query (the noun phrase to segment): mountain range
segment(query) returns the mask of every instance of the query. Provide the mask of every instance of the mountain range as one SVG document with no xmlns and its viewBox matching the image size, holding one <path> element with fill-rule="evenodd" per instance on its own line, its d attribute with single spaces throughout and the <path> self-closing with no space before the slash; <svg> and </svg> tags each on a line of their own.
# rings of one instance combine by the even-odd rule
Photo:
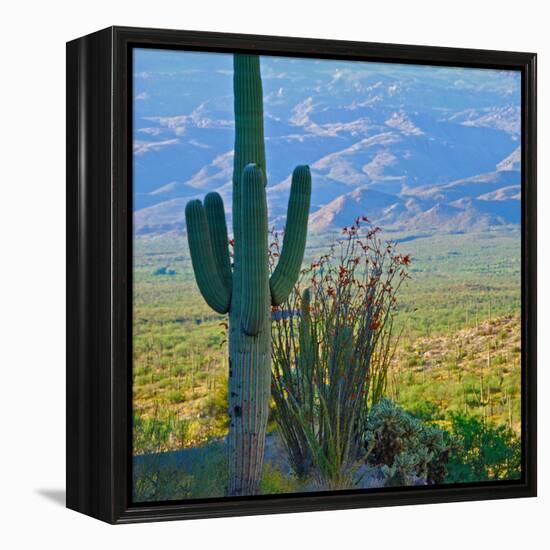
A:
<svg viewBox="0 0 550 550">
<path fill-rule="evenodd" d="M 320 233 L 348 225 L 359 215 L 366 215 L 375 224 L 399 230 L 469 230 L 520 223 L 521 171 L 519 76 L 513 71 L 501 71 L 262 57 L 269 211 L 272 225 L 282 227 L 284 223 L 292 170 L 296 164 L 310 164 L 312 175 L 310 231 Z M 215 190 L 224 198 L 229 224 L 231 216 L 231 183 L 233 164 L 233 131 L 231 57 L 225 54 L 199 54 L 187 52 L 160 52 L 144 50 L 134 61 L 134 226 L 136 234 L 183 233 L 185 203 Z"/>
</svg>

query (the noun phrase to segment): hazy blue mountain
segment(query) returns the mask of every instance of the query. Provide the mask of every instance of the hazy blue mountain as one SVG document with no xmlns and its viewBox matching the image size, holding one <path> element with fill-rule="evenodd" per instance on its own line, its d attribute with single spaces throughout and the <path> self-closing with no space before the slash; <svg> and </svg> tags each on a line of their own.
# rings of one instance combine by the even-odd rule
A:
<svg viewBox="0 0 550 550">
<path fill-rule="evenodd" d="M 472 69 L 266 57 L 262 57 L 269 206 L 273 224 L 283 224 L 292 170 L 296 164 L 310 164 L 313 178 L 311 229 L 320 231 L 350 223 L 355 216 L 363 213 L 378 224 L 401 229 L 421 229 L 425 225 L 435 229 L 482 227 L 519 223 L 520 203 L 520 78 L 518 72 Z M 137 233 L 183 231 L 186 201 L 215 189 L 223 195 L 230 218 L 234 128 L 233 119 L 232 62 L 231 55 L 137 49 L 134 60 L 134 219 Z"/>
</svg>

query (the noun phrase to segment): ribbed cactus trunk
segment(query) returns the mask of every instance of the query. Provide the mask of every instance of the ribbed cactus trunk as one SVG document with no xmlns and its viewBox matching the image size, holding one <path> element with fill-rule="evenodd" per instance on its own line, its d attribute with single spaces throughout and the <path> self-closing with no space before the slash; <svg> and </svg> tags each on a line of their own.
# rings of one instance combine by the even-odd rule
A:
<svg viewBox="0 0 550 550">
<path fill-rule="evenodd" d="M 270 392 L 270 308 L 267 236 L 267 208 L 263 174 L 260 168 L 245 168 L 241 184 L 233 187 L 240 197 L 233 199 L 233 216 L 239 216 L 239 222 L 234 221 L 235 243 L 240 242 L 241 246 L 234 246 L 234 281 L 232 304 L 229 320 L 229 389 L 228 393 L 230 422 L 228 439 L 229 457 L 229 495 L 256 494 L 262 469 Z"/>
<path fill-rule="evenodd" d="M 265 189 L 265 152 L 263 122 L 263 97 L 259 57 L 235 55 L 234 60 L 234 93 L 235 145 L 233 183 L 234 280 L 233 299 L 229 324 L 229 389 L 228 393 L 230 422 L 228 438 L 229 458 L 229 496 L 257 493 L 262 468 L 270 393 L 270 353 L 268 245 L 267 207 Z M 247 300 L 249 308 L 255 308 L 255 331 L 245 330 L 244 313 L 249 321 L 250 311 L 245 312 L 244 292 L 253 293 L 257 303 Z M 254 175 L 246 166 L 253 163 L 257 168 Z M 245 236 L 252 237 L 255 243 L 247 243 Z"/>
<path fill-rule="evenodd" d="M 305 248 L 311 188 L 311 177 L 307 166 L 297 167 L 293 174 L 283 247 L 278 264 L 270 279 L 268 260 L 268 228 L 262 86 L 258 56 L 234 55 L 234 70 L 235 145 L 233 187 L 233 224 L 234 246 L 233 271 L 230 265 L 223 202 L 218 193 L 208 193 L 204 202 L 190 201 L 185 209 L 189 245 L 196 281 L 207 303 L 216 311 L 229 314 L 229 409 L 230 421 L 228 438 L 229 468 L 228 495 L 233 496 L 257 494 L 261 476 L 270 396 L 271 372 L 271 352 L 270 307 L 285 300 L 297 280 Z"/>
</svg>

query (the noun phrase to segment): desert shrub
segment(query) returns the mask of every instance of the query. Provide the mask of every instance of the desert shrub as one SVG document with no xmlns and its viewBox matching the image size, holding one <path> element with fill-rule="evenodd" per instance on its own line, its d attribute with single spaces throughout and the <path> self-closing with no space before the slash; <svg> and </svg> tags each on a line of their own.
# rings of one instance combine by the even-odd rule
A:
<svg viewBox="0 0 550 550">
<path fill-rule="evenodd" d="M 133 416 L 133 444 L 134 454 L 139 454 L 156 453 L 167 450 L 175 446 L 184 447 L 188 438 L 190 424 L 189 420 L 171 412 L 159 413 L 158 403 L 152 415 L 153 416 L 145 416 L 137 412 Z"/>
<path fill-rule="evenodd" d="M 175 389 L 173 390 L 168 391 L 166 396 L 169 402 L 173 404 L 176 404 L 184 402 L 185 398 L 184 393 L 182 390 Z"/>
<path fill-rule="evenodd" d="M 419 419 L 424 422 L 428 422 L 443 419 L 443 414 L 440 410 L 435 403 L 425 400 L 420 397 L 407 407 L 407 409 L 411 414 Z"/>
<path fill-rule="evenodd" d="M 490 480 L 517 479 L 521 478 L 521 442 L 514 432 L 505 426 L 494 426 L 484 422 L 478 418 L 464 413 L 451 414 L 452 431 L 451 452 L 448 468 L 447 482 L 452 483 L 486 481 Z"/>
<path fill-rule="evenodd" d="M 201 411 L 205 416 L 210 418 L 213 423 L 214 433 L 219 434 L 225 433 L 229 425 L 228 402 L 228 390 L 227 377 L 224 375 L 217 378 L 213 389 L 210 390 L 205 400 Z"/>
<path fill-rule="evenodd" d="M 352 226 L 343 230 L 343 236 L 334 243 L 328 252 L 305 269 L 294 291 L 282 306 L 273 310 L 272 337 L 273 370 L 272 393 L 275 403 L 275 418 L 288 451 L 291 464 L 298 477 L 314 476 L 321 487 L 334 488 L 348 487 L 353 484 L 353 469 L 359 462 L 362 449 L 360 439 L 369 406 L 379 401 L 386 389 L 388 367 L 395 349 L 396 340 L 393 333 L 393 316 L 398 291 L 406 276 L 410 257 L 397 254 L 394 243 L 380 239 L 379 228 L 365 225 L 367 218 L 358 218 Z M 272 255 L 278 255 L 277 240 L 271 246 Z"/>
<path fill-rule="evenodd" d="M 423 423 L 417 418 L 396 405 L 391 400 L 384 398 L 370 410 L 363 438 L 363 442 L 367 456 L 367 463 L 373 466 L 381 466 L 386 478 L 386 484 L 392 486 L 401 486 L 422 483 L 434 484 L 443 482 L 446 475 L 446 465 L 449 458 L 449 446 L 444 431 L 434 426 Z"/>
<path fill-rule="evenodd" d="M 166 266 L 163 266 L 158 268 L 153 272 L 154 277 L 155 276 L 161 276 L 166 275 L 171 276 L 176 275 L 176 270 L 173 269 Z"/>
<path fill-rule="evenodd" d="M 163 452 L 175 444 L 184 447 L 187 438 L 189 429 L 189 421 L 172 413 L 160 414 L 158 404 L 152 416 L 148 417 L 136 412 L 133 418 L 133 445 L 134 453 L 133 482 L 134 500 L 139 501 L 157 501 L 188 498 L 191 478 L 179 469 L 173 459 L 170 459 L 168 453 L 163 456 Z"/>
<path fill-rule="evenodd" d="M 295 492 L 299 490 L 297 481 L 284 473 L 269 461 L 263 465 L 262 476 L 260 483 L 260 494 L 278 494 Z"/>
</svg>

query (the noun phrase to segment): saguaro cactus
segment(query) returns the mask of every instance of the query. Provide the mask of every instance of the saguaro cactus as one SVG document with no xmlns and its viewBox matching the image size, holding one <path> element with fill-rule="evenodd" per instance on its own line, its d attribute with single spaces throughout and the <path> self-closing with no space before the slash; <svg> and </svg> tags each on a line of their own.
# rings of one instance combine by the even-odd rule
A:
<svg viewBox="0 0 550 550">
<path fill-rule="evenodd" d="M 186 207 L 186 220 L 190 252 L 197 285 L 209 307 L 220 313 L 229 313 L 229 405 L 230 423 L 228 439 L 229 461 L 229 496 L 256 494 L 261 474 L 270 395 L 271 357 L 270 306 L 279 304 L 286 299 L 297 279 L 304 255 L 311 190 L 311 178 L 308 166 L 298 166 L 293 172 L 282 251 L 278 263 L 270 278 L 268 259 L 268 228 L 262 87 L 259 56 L 234 55 L 235 148 L 233 182 L 233 228 L 234 246 L 233 269 L 231 269 L 223 201 L 217 193 L 208 193 L 203 204 L 198 200 L 190 201 Z"/>
</svg>

